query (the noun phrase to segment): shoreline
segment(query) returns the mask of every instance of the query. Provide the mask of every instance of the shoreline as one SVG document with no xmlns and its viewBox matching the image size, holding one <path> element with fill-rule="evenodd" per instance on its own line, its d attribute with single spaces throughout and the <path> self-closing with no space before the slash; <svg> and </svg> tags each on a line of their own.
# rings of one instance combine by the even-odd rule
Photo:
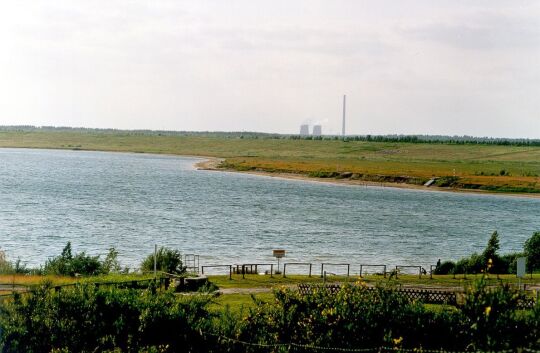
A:
<svg viewBox="0 0 540 353">
<path fill-rule="evenodd" d="M 160 156 L 183 157 L 201 159 L 201 161 L 193 163 L 193 168 L 197 170 L 201 170 L 223 172 L 228 172 L 292 180 L 325 183 L 336 185 L 374 187 L 382 187 L 404 189 L 432 192 L 445 192 L 476 195 L 483 195 L 521 197 L 532 199 L 540 199 L 540 193 L 520 193 L 498 192 L 483 190 L 461 189 L 452 189 L 433 186 L 428 187 L 424 186 L 404 183 L 375 182 L 360 180 L 308 177 L 310 176 L 297 173 L 271 172 L 257 170 L 247 171 L 241 171 L 219 167 L 220 163 L 226 158 L 198 155 L 189 155 L 166 153 L 158 153 L 139 151 L 124 151 L 100 149 L 87 149 L 36 147 L 22 147 L 0 146 L 0 149 L 30 149 L 60 151 L 76 151 L 115 153 L 144 154 Z"/>
<path fill-rule="evenodd" d="M 363 187 L 380 187 L 404 189 L 431 192 L 442 192 L 479 195 L 505 196 L 514 197 L 522 197 L 536 199 L 540 199 L 540 194 L 528 193 L 506 193 L 483 190 L 476 190 L 452 188 L 453 189 L 434 186 L 429 187 L 418 185 L 402 183 L 376 182 L 360 180 L 325 178 L 318 178 L 296 173 L 270 172 L 258 170 L 252 171 L 242 171 L 226 168 L 220 168 L 219 164 L 226 159 L 222 158 L 212 157 L 208 157 L 203 161 L 193 164 L 197 170 L 238 173 L 244 174 L 290 180 L 304 181 L 320 183 L 325 183 L 335 185 Z"/>
</svg>

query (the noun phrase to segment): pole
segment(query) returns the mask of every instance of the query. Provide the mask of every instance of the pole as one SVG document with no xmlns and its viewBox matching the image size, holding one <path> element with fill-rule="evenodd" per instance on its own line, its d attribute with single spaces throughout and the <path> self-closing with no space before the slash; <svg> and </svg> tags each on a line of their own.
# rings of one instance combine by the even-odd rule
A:
<svg viewBox="0 0 540 353">
<path fill-rule="evenodd" d="M 346 107 L 346 95 L 344 95 L 343 98 L 343 111 L 342 128 L 342 136 L 344 140 L 345 138 L 345 125 Z"/>
<path fill-rule="evenodd" d="M 154 255 L 154 278 L 157 278 L 157 244 L 155 244 Z"/>
</svg>

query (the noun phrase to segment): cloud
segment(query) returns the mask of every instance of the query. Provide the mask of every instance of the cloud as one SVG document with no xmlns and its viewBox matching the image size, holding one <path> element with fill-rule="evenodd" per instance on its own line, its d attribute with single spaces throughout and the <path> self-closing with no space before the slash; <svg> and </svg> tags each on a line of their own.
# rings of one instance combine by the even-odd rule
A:
<svg viewBox="0 0 540 353">
<path fill-rule="evenodd" d="M 498 50 L 527 49 L 538 50 L 540 46 L 540 13 L 527 14 L 505 13 L 494 11 L 479 11 L 463 16 L 456 16 L 445 21 L 435 22 L 412 27 L 404 31 L 405 35 L 410 39 L 424 40 L 461 49 L 482 51 L 487 50 Z"/>
</svg>

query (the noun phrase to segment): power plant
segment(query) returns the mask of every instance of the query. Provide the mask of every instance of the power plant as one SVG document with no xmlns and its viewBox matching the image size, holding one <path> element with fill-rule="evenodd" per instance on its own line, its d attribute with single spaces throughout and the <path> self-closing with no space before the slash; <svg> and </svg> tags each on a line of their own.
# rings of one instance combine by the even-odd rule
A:
<svg viewBox="0 0 540 353">
<path fill-rule="evenodd" d="M 309 134 L 309 125 L 307 124 L 302 124 L 300 127 L 300 135 L 303 136 L 308 136 Z"/>
<path fill-rule="evenodd" d="M 315 136 L 321 136 L 322 134 L 322 127 L 319 123 L 318 125 L 314 125 L 313 128 L 312 135 Z"/>
</svg>

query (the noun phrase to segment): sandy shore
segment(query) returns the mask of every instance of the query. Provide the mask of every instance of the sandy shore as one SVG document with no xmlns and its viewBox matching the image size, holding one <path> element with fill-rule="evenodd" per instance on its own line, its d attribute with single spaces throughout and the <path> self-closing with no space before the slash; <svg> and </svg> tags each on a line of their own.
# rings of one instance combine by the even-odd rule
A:
<svg viewBox="0 0 540 353">
<path fill-rule="evenodd" d="M 434 192 L 450 192 L 459 193 L 493 195 L 515 197 L 523 197 L 540 199 L 540 194 L 518 193 L 501 193 L 482 190 L 459 189 L 455 188 L 447 188 L 432 186 L 428 187 L 420 185 L 402 183 L 374 182 L 359 180 L 344 179 L 324 178 L 316 178 L 301 174 L 276 172 L 254 171 L 238 171 L 233 169 L 221 168 L 220 163 L 225 159 L 221 158 L 209 157 L 206 160 L 196 163 L 195 166 L 198 170 L 202 170 L 228 172 L 240 173 L 270 177 L 276 178 L 297 180 L 322 183 L 343 185 L 364 186 L 364 187 L 371 186 L 418 190 Z"/>
</svg>

